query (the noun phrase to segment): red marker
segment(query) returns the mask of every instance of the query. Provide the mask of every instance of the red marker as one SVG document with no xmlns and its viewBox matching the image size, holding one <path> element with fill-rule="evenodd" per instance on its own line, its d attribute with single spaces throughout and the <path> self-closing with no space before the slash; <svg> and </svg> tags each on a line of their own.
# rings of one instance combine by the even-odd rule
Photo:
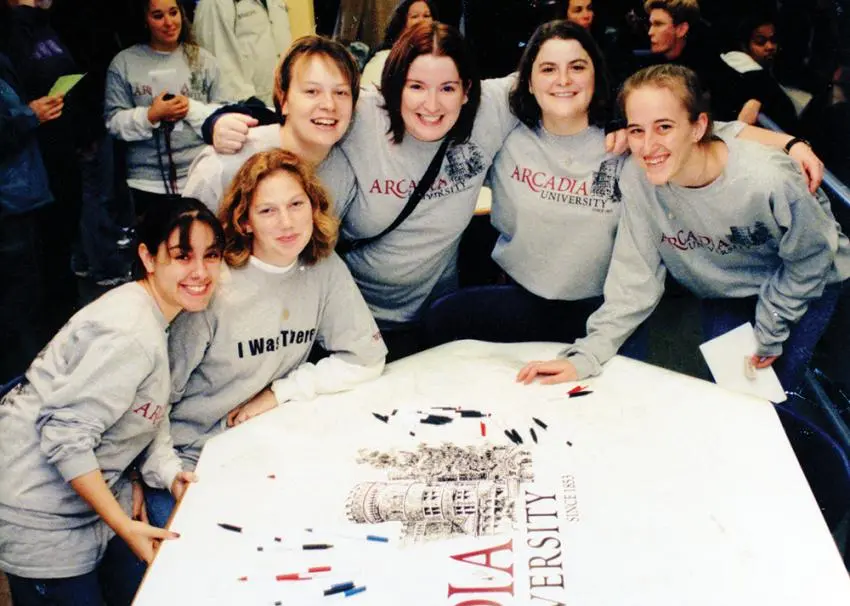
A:
<svg viewBox="0 0 850 606">
<path fill-rule="evenodd" d="M 586 386 L 577 385 L 566 393 L 569 395 L 572 395 L 576 393 L 580 392 L 587 388 Z"/>
<path fill-rule="evenodd" d="M 486 437 L 486 426 L 484 422 L 480 422 L 480 429 L 481 435 L 482 437 Z"/>
</svg>

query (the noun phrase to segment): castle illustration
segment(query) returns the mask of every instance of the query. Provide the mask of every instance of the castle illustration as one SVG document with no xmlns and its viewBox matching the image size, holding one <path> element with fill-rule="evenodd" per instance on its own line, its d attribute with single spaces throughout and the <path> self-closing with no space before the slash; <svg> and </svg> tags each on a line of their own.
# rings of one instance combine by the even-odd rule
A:
<svg viewBox="0 0 850 606">
<path fill-rule="evenodd" d="M 438 448 L 423 445 L 415 452 L 361 454 L 361 462 L 380 468 L 389 468 L 388 481 L 360 482 L 353 487 L 346 501 L 347 518 L 356 523 L 403 522 L 402 538 L 411 543 L 460 535 L 483 536 L 509 531 L 515 519 L 515 507 L 521 484 L 532 479 L 530 452 L 517 447 L 495 446 L 462 448 L 448 443 Z"/>
</svg>

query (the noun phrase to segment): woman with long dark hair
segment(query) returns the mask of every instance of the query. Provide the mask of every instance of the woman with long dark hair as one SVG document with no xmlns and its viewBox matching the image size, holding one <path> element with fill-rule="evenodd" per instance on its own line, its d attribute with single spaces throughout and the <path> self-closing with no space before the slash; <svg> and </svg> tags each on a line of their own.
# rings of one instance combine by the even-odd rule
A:
<svg viewBox="0 0 850 606">
<path fill-rule="evenodd" d="M 136 214 L 140 215 L 153 204 L 182 193 L 190 165 L 204 145 L 200 133 L 201 124 L 216 107 L 209 105 L 220 101 L 218 66 L 213 56 L 195 44 L 182 8 L 176 0 L 135 0 L 138 8 L 136 15 L 144 31 L 144 41 L 119 53 L 109 66 L 105 96 L 105 117 L 108 130 L 115 137 L 127 142 L 127 181 L 136 206 Z"/>
</svg>

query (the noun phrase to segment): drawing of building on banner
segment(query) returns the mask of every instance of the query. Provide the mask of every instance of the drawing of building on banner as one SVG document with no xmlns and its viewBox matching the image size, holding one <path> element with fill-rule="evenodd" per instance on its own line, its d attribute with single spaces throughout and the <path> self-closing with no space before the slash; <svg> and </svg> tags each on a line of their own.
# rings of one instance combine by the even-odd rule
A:
<svg viewBox="0 0 850 606">
<path fill-rule="evenodd" d="M 388 470 L 388 481 L 360 482 L 352 488 L 346 501 L 347 518 L 356 523 L 375 524 L 386 522 L 401 522 L 403 541 L 415 543 L 461 535 L 478 536 L 493 535 L 512 531 L 521 483 L 532 481 L 530 452 L 514 446 L 460 447 L 448 443 L 437 447 L 422 445 L 414 452 L 361 452 L 359 462 Z"/>
</svg>

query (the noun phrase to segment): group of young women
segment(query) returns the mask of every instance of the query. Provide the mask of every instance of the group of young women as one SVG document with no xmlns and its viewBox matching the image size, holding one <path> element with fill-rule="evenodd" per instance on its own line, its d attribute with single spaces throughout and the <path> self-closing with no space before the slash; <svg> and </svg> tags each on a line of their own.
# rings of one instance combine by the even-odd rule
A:
<svg viewBox="0 0 850 606">
<path fill-rule="evenodd" d="M 279 67 L 275 97 L 279 115 L 267 126 L 251 128 L 257 120 L 227 112 L 214 118 L 215 149 L 204 150 L 190 170 L 185 188 L 218 212 L 219 224 L 207 208 L 189 198 L 151 206 L 141 226 L 139 281 L 121 287 L 79 312 L 34 361 L 24 380 L 0 401 L 0 568 L 9 572 L 14 598 L 28 605 L 86 590 L 100 604 L 97 570 L 105 551 L 128 548 L 146 563 L 153 557 L 153 542 L 173 536 L 126 514 L 132 511 L 162 527 L 188 482 L 206 439 L 289 400 L 346 389 L 381 374 L 386 353 L 399 357 L 424 347 L 422 324 L 434 299 L 455 289 L 458 244 L 485 179 L 493 186 L 493 223 L 501 236 L 493 254 L 510 284 L 481 290 L 481 306 L 456 309 L 469 336 L 574 341 L 557 361 L 529 363 L 518 380 L 564 381 L 598 373 L 654 308 L 662 294 L 666 270 L 706 301 L 709 337 L 750 318 L 760 344 L 756 364 L 784 363 L 780 376 L 788 389 L 810 355 L 850 270 L 848 247 L 823 198 L 813 193 L 821 166 L 805 144 L 738 124 L 724 125 L 715 137 L 693 73 L 675 66 L 652 67 L 629 78 L 621 93 L 631 158 L 607 151 L 604 124 L 610 114 L 604 61 L 586 29 L 560 21 L 542 25 L 530 40 L 516 76 L 481 82 L 459 32 L 431 21 L 409 27 L 389 52 L 378 89 L 361 88 L 352 57 L 337 43 L 313 36 L 297 41 Z M 147 508 L 125 473 L 139 456 Z M 750 137 L 787 150 L 815 177 L 812 185 L 783 152 L 740 139 Z M 343 259 L 333 252 L 339 232 L 350 243 Z M 314 342 L 331 354 L 315 362 L 307 360 Z M 121 568 L 125 582 L 144 566 Z M 218 279 L 221 256 L 230 269 Z"/>
</svg>

